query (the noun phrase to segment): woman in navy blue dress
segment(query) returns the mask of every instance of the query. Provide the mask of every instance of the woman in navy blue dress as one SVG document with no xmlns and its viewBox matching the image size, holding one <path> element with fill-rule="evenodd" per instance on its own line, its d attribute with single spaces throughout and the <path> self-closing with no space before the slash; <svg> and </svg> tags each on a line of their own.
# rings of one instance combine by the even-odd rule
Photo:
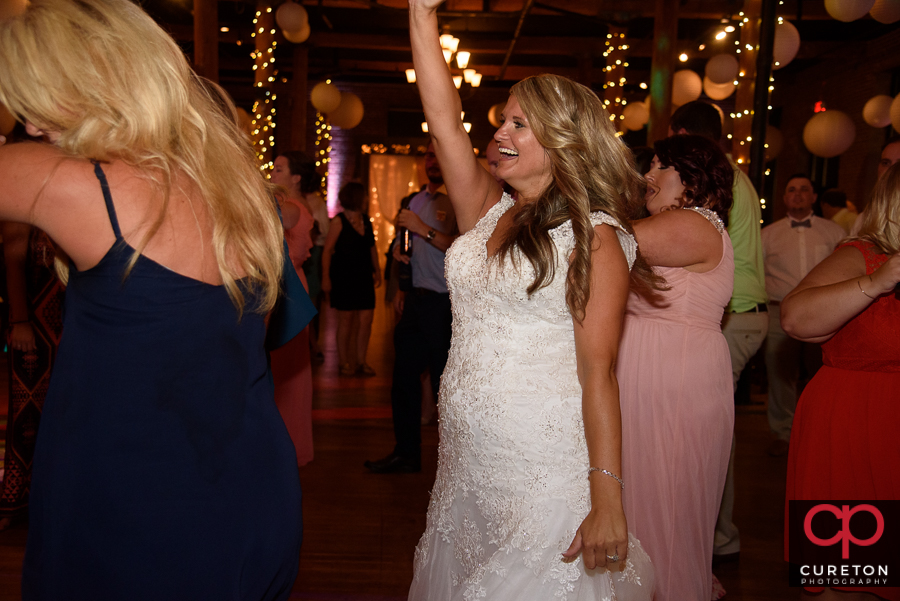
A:
<svg viewBox="0 0 900 601">
<path fill-rule="evenodd" d="M 33 0 L 22 15 L 0 24 L 0 101 L 47 142 L 0 147 L 0 219 L 27 222 L 47 232 L 66 256 L 68 284 L 63 333 L 35 450 L 23 588 L 24 599 L 114 600 L 287 599 L 296 574 L 301 534 L 299 482 L 293 446 L 273 400 L 264 349 L 265 315 L 275 304 L 283 265 L 282 227 L 251 149 L 188 67 L 180 48 L 136 5 L 127 0 Z"/>
</svg>

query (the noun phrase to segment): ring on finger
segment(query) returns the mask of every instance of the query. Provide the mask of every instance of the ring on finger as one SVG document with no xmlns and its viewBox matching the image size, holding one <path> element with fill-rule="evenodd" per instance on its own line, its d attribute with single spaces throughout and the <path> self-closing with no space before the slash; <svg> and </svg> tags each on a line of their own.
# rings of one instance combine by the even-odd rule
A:
<svg viewBox="0 0 900 601">
<path fill-rule="evenodd" d="M 620 560 L 619 556 L 617 552 L 612 556 L 606 555 L 607 560 L 614 563 L 619 561 Z"/>
</svg>

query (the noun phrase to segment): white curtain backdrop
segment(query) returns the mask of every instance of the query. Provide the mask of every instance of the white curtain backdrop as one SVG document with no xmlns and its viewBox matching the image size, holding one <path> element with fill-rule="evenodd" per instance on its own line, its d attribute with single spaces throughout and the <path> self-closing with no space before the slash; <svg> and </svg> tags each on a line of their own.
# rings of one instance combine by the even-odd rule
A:
<svg viewBox="0 0 900 601">
<path fill-rule="evenodd" d="M 401 199 L 413 192 L 418 192 L 421 182 L 425 182 L 423 170 L 424 159 L 420 157 L 401 155 L 374 154 L 369 157 L 369 183 L 370 187 L 369 214 L 372 219 L 376 245 L 382 258 L 394 236 L 395 228 L 393 222 L 399 209 Z"/>
</svg>

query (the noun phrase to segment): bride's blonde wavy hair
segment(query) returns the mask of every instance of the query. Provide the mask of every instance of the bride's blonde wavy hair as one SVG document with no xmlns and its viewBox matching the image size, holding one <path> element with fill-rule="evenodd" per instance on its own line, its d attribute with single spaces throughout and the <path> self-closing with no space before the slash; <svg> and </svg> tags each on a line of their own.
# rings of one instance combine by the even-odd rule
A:
<svg viewBox="0 0 900 601">
<path fill-rule="evenodd" d="M 537 140 L 549 157 L 552 180 L 536 201 L 528 204 L 516 215 L 514 223 L 499 250 L 500 260 L 509 255 L 515 262 L 517 249 L 525 256 L 535 271 L 535 278 L 526 291 L 531 294 L 552 282 L 555 276 L 556 249 L 549 231 L 571 219 L 575 243 L 573 256 L 567 275 L 566 302 L 574 318 L 581 322 L 590 296 L 591 251 L 594 235 L 589 213 L 600 210 L 609 214 L 627 231 L 633 235 L 625 207 L 642 193 L 642 179 L 634 168 L 630 153 L 616 136 L 608 113 L 597 96 L 588 88 L 560 76 L 541 75 L 524 79 L 513 86 L 510 93 L 516 97 Z M 631 275 L 637 283 L 657 288 L 662 280 L 654 274 L 639 253 Z"/>
<path fill-rule="evenodd" d="M 189 66 L 179 46 L 145 13 L 130 0 L 33 0 L 23 13 L 0 24 L 0 100 L 21 120 L 28 120 L 46 130 L 59 132 L 58 147 L 68 155 L 99 161 L 120 160 L 135 167 L 162 193 L 163 206 L 129 262 L 129 270 L 164 220 L 173 184 L 182 173 L 196 186 L 213 222 L 212 245 L 223 284 L 239 312 L 245 309 L 244 287 L 238 282 L 242 275 L 258 300 L 251 310 L 265 312 L 273 306 L 278 294 L 283 264 L 282 231 L 269 186 L 260 173 L 251 146 L 220 105 L 224 99 L 213 97 Z"/>
</svg>

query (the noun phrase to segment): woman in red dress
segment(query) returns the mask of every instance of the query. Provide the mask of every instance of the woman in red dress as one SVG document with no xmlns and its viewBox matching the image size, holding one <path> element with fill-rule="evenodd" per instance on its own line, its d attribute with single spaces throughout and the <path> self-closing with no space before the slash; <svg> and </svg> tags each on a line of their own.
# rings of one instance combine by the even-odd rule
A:
<svg viewBox="0 0 900 601">
<path fill-rule="evenodd" d="M 898 398 L 900 391 L 900 302 L 897 285 L 900 280 L 900 164 L 893 165 L 878 181 L 857 237 L 840 245 L 831 256 L 818 265 L 782 303 L 782 325 L 788 334 L 802 340 L 822 343 L 824 365 L 806 388 L 798 404 L 791 436 L 786 499 L 793 500 L 900 500 L 900 447 L 897 443 L 900 421 Z M 859 592 L 856 598 L 900 600 L 900 588 L 848 588 L 825 589 L 821 599 L 841 597 L 832 590 Z M 823 588 L 806 588 L 810 592 L 823 592 Z M 785 557 L 788 552 L 786 531 Z"/>
</svg>

